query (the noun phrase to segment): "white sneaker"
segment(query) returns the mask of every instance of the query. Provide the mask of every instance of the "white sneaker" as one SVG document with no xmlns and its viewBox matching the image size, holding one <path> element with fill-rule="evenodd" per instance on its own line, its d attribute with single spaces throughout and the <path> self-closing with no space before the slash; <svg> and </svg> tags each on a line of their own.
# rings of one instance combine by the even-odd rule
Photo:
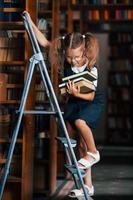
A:
<svg viewBox="0 0 133 200">
<path fill-rule="evenodd" d="M 80 197 L 84 197 L 84 194 L 83 189 L 74 189 L 73 191 L 72 189 L 68 196 L 72 198 Z M 90 187 L 86 185 L 84 185 L 86 192 L 88 196 L 89 197 L 94 195 L 94 187 L 92 187 L 94 186 Z"/>
<path fill-rule="evenodd" d="M 98 150 L 95 154 L 90 152 L 87 152 L 88 155 L 92 157 L 92 158 L 88 160 L 84 158 L 82 158 L 77 162 L 83 166 L 79 166 L 79 169 L 81 169 L 85 170 L 89 168 L 100 160 L 100 155 Z"/>
</svg>

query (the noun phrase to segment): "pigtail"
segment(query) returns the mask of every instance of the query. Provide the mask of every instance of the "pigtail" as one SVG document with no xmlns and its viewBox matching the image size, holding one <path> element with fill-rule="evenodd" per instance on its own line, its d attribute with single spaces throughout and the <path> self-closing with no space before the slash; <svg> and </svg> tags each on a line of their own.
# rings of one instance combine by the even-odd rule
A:
<svg viewBox="0 0 133 200">
<path fill-rule="evenodd" d="M 89 63 L 88 66 L 90 70 L 94 65 L 96 65 L 98 60 L 99 54 L 99 46 L 97 38 L 91 33 L 86 33 L 85 36 L 85 54 L 88 60 L 89 60 Z"/>
<path fill-rule="evenodd" d="M 50 46 L 49 53 L 49 60 L 52 67 L 58 68 L 59 73 L 61 71 L 62 71 L 64 63 L 64 58 L 63 43 L 63 38 L 61 37 L 54 39 L 51 44 Z"/>
</svg>

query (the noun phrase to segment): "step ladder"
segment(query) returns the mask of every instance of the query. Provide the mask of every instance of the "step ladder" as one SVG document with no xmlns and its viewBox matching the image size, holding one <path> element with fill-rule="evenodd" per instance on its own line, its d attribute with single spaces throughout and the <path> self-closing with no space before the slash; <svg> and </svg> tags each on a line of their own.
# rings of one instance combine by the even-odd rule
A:
<svg viewBox="0 0 133 200">
<path fill-rule="evenodd" d="M 63 144 L 66 154 L 68 162 L 65 166 L 65 167 L 72 176 L 74 180 L 77 189 L 78 188 L 82 188 L 84 193 L 84 200 L 88 200 L 89 198 L 86 191 L 84 186 L 83 177 L 85 176 L 85 172 L 84 171 L 79 169 L 75 154 L 73 148 L 75 147 L 76 143 L 74 140 L 70 139 L 66 128 L 62 113 L 59 106 L 57 99 L 55 95 L 53 87 L 47 70 L 45 62 L 35 35 L 32 28 L 31 24 L 31 20 L 27 12 L 25 10 L 23 13 L 24 24 L 25 28 L 30 40 L 33 51 L 33 56 L 30 58 L 29 67 L 26 80 L 25 83 L 23 92 L 20 105 L 18 112 L 18 117 L 15 128 L 14 129 L 10 144 L 6 162 L 1 175 L 0 178 L 0 200 L 2 199 L 4 189 L 8 176 L 11 163 L 15 146 L 18 135 L 19 129 L 21 124 L 22 118 L 24 114 L 36 114 L 53 115 L 56 117 L 57 123 L 60 121 L 60 124 L 64 134 L 63 138 L 59 137 L 55 138 L 62 144 Z M 51 107 L 51 111 L 42 111 L 32 110 L 26 111 L 24 110 L 32 78 L 35 67 L 36 66 L 38 66 L 44 86 L 46 90 L 46 94 L 49 100 L 49 101 Z"/>
</svg>

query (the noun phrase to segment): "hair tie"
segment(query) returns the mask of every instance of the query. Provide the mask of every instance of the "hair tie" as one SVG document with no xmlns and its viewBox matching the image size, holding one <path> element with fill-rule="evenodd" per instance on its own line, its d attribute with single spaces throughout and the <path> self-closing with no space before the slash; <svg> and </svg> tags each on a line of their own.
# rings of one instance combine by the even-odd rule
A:
<svg viewBox="0 0 133 200">
<path fill-rule="evenodd" d="M 85 35 L 82 35 L 83 38 L 85 38 Z"/>
</svg>

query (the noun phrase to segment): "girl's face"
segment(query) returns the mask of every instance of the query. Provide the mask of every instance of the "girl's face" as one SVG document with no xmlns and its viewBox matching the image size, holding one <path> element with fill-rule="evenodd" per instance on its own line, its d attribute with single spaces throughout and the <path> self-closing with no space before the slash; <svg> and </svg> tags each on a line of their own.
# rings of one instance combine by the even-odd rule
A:
<svg viewBox="0 0 133 200">
<path fill-rule="evenodd" d="M 80 46 L 79 47 L 74 49 L 72 48 L 68 48 L 65 53 L 66 53 L 66 58 L 68 63 L 69 63 L 73 66 L 80 67 L 85 64 L 86 60 L 85 54 L 84 51 L 84 46 L 82 45 Z"/>
</svg>

